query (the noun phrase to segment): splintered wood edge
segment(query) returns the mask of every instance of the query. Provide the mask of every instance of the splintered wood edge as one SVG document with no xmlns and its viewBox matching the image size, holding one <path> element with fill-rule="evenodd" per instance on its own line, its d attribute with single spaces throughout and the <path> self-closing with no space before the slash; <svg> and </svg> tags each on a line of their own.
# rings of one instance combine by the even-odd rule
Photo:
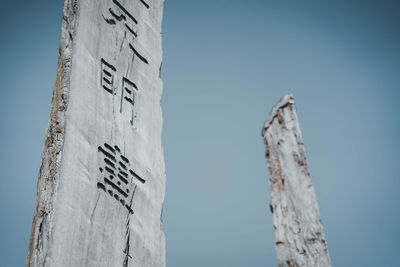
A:
<svg viewBox="0 0 400 267">
<path fill-rule="evenodd" d="M 272 109 L 269 116 L 264 125 L 262 131 L 262 136 L 265 137 L 265 134 L 269 127 L 277 116 L 277 111 L 280 109 L 284 108 L 290 104 L 294 104 L 295 103 L 293 94 L 285 94 L 280 100 Z"/>
</svg>

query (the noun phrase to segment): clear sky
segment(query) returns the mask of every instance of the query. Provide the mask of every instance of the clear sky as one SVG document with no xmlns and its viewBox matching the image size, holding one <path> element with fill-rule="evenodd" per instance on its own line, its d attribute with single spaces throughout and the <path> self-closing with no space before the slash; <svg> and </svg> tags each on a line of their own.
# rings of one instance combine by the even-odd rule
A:
<svg viewBox="0 0 400 267">
<path fill-rule="evenodd" d="M 211 267 L 276 266 L 271 213 L 268 208 L 269 198 L 268 172 L 261 132 L 262 125 L 273 105 L 287 92 L 294 94 L 312 176 L 318 199 L 333 266 L 397 266 L 400 234 L 400 198 L 399 151 L 400 121 L 397 107 L 400 91 L 400 5 L 395 1 L 302 1 L 166 0 L 163 28 L 163 68 L 164 91 L 162 103 L 164 120 L 163 141 L 166 159 L 167 191 L 163 217 L 167 243 L 167 267 Z M 24 266 L 26 258 L 36 195 L 36 186 L 44 137 L 50 110 L 52 90 L 56 71 L 63 0 L 4 0 L 2 4 L 0 22 L 0 79 L 1 83 L 0 100 L 0 164 L 2 175 L 0 190 L 0 266 Z"/>
</svg>

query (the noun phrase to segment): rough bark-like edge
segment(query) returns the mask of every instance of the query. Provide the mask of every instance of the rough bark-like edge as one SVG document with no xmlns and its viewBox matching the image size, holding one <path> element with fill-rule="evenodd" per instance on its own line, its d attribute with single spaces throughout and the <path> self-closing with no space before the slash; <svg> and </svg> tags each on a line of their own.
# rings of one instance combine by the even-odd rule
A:
<svg viewBox="0 0 400 267">
<path fill-rule="evenodd" d="M 266 121 L 262 130 L 262 136 L 264 139 L 265 141 L 265 134 L 269 127 L 272 123 L 274 119 L 278 116 L 278 110 L 282 108 L 285 108 L 287 105 L 292 104 L 294 105 L 294 98 L 292 94 L 285 94 L 280 100 L 272 109 L 268 118 Z"/>
<path fill-rule="evenodd" d="M 42 160 L 37 187 L 37 197 L 32 226 L 32 231 L 30 241 L 26 266 L 32 267 L 45 265 L 48 249 L 47 244 L 51 238 L 53 209 L 56 198 L 60 173 L 61 164 L 66 122 L 65 118 L 68 102 L 70 87 L 70 80 L 72 61 L 72 48 L 77 14 L 78 0 L 66 0 L 64 4 L 59 51 L 58 65 L 52 100 L 52 107 L 42 153 Z"/>
</svg>

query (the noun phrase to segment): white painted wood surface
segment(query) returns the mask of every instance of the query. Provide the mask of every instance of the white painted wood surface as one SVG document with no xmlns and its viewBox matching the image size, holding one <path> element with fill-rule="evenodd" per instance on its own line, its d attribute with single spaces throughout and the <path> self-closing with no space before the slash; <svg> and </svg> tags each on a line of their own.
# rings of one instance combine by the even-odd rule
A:
<svg viewBox="0 0 400 267">
<path fill-rule="evenodd" d="M 160 102 L 162 91 L 162 82 L 159 75 L 162 57 L 161 42 L 161 26 L 163 7 L 163 0 L 66 0 L 63 12 L 59 64 L 53 96 L 53 104 L 43 150 L 38 186 L 37 203 L 33 221 L 27 266 L 53 266 L 57 267 L 86 266 L 120 266 L 165 267 L 165 239 L 162 230 L 161 214 L 165 190 L 165 170 L 163 152 L 161 143 L 162 117 Z"/>
<path fill-rule="evenodd" d="M 262 136 L 267 147 L 266 152 L 270 176 L 271 203 L 270 208 L 273 215 L 273 223 L 277 258 L 279 267 L 294 266 L 322 267 L 331 266 L 329 254 L 321 220 L 317 201 L 305 153 L 304 145 L 295 108 L 293 95 L 285 95 L 273 109 L 262 130 Z"/>
</svg>

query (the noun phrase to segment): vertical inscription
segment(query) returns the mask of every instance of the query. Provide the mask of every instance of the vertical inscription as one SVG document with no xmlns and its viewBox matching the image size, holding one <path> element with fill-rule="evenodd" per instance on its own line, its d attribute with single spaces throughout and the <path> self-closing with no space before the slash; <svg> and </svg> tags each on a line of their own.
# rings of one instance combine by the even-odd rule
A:
<svg viewBox="0 0 400 267">
<path fill-rule="evenodd" d="M 148 63 L 147 59 L 138 52 L 134 47 L 132 43 L 129 43 L 129 46 L 132 51 L 133 51 L 133 55 L 134 55 L 133 59 L 134 61 L 135 57 L 139 58 L 143 63 L 148 64 Z"/>
<path fill-rule="evenodd" d="M 120 22 L 124 22 L 126 29 L 135 37 L 137 37 L 137 31 L 133 30 L 135 24 L 136 26 L 138 22 L 133 16 L 133 15 L 128 12 L 117 0 L 113 0 L 114 5 L 113 7 L 117 9 L 119 11 L 117 15 L 117 12 L 112 8 L 108 8 L 109 14 L 106 15 L 111 15 L 111 17 L 107 17 L 103 15 L 104 20 L 109 24 L 114 25 L 115 25 L 117 21 Z"/>
<path fill-rule="evenodd" d="M 133 259 L 130 249 L 131 236 L 130 227 L 130 215 L 134 213 L 132 206 L 136 189 L 141 185 L 145 184 L 146 180 L 139 176 L 132 168 L 129 159 L 125 157 L 118 146 L 105 143 L 97 148 L 100 159 L 97 187 L 100 191 L 104 191 L 114 201 L 119 202 L 122 206 L 128 210 L 126 222 L 125 244 L 123 266 L 128 267 L 129 261 Z M 113 96 L 113 103 L 118 103 L 120 113 L 125 118 L 129 118 L 129 123 L 134 126 L 134 122 L 137 117 L 138 103 L 142 93 L 142 88 L 137 85 L 138 77 L 130 77 L 129 71 L 116 64 L 119 59 L 110 57 L 100 59 L 101 65 L 101 80 L 100 87 Z M 123 40 L 120 46 L 120 53 L 123 48 L 129 50 L 125 52 L 131 53 L 131 61 L 129 67 L 143 67 L 141 64 L 149 65 L 149 58 L 146 54 L 147 50 L 142 45 L 140 37 L 140 23 L 137 18 L 141 18 L 136 11 L 131 12 L 117 0 L 109 0 L 109 5 L 106 10 L 102 12 L 103 22 L 114 30 L 124 32 Z M 138 3 L 137 8 L 150 9 L 149 0 L 136 0 Z"/>
<path fill-rule="evenodd" d="M 123 109 L 124 103 L 128 103 L 128 111 L 131 115 L 131 119 L 130 121 L 131 125 L 133 125 L 133 121 L 136 116 L 135 113 L 134 108 L 136 96 L 138 89 L 135 83 L 131 82 L 131 81 L 124 77 L 122 81 L 121 104 L 120 102 L 120 112 L 123 113 Z"/>
<path fill-rule="evenodd" d="M 100 176 L 99 182 L 97 183 L 97 187 L 107 193 L 117 201 L 127 208 L 130 213 L 133 213 L 132 207 L 132 201 L 133 195 L 132 190 L 136 185 L 135 180 L 143 184 L 145 183 L 145 180 L 138 175 L 131 169 L 129 160 L 124 156 L 122 154 L 119 147 L 115 145 L 114 147 L 104 142 L 104 145 L 98 147 L 98 151 L 102 156 L 102 162 L 99 168 Z"/>
<path fill-rule="evenodd" d="M 129 263 L 129 260 L 133 258 L 132 257 L 130 254 L 130 234 L 131 236 L 130 229 L 130 216 L 129 212 L 127 215 L 126 222 L 125 241 L 125 247 L 123 251 L 124 256 L 123 267 L 128 267 Z M 135 186 L 135 187 L 133 190 L 133 194 L 135 193 L 137 186 Z M 132 202 L 132 199 L 131 200 Z"/>
<path fill-rule="evenodd" d="M 111 25 L 115 25 L 119 22 L 124 23 L 125 28 L 130 35 L 131 33 L 132 41 L 129 42 L 129 46 L 133 53 L 134 58 L 133 61 L 136 57 L 146 64 L 148 64 L 148 60 L 134 47 L 133 42 L 138 37 L 138 33 L 136 29 L 138 24 L 138 20 L 124 7 L 123 7 L 121 3 L 116 0 L 112 0 L 113 4 L 113 7 L 108 9 L 108 14 L 103 15 L 104 20 Z M 148 4 L 142 0 L 141 2 L 144 6 L 148 8 Z M 115 9 L 118 10 L 119 11 L 115 11 Z"/>
<path fill-rule="evenodd" d="M 102 58 L 101 61 L 101 87 L 108 92 L 112 94 L 114 94 L 113 90 L 114 76 L 115 71 L 116 73 L 116 68 L 107 62 Z"/>
<path fill-rule="evenodd" d="M 116 68 L 112 65 L 102 58 L 101 61 L 101 78 L 100 85 L 104 90 L 112 95 L 120 94 L 120 107 L 119 109 L 120 113 L 130 117 L 130 124 L 132 125 L 134 124 L 134 120 L 137 116 L 134 107 L 135 107 L 139 89 L 136 84 L 127 78 L 123 76 L 121 86 L 115 84 L 115 77 L 118 73 Z"/>
<path fill-rule="evenodd" d="M 149 4 L 143 0 L 140 0 L 140 1 L 148 10 L 150 8 Z"/>
<path fill-rule="evenodd" d="M 103 58 L 101 60 L 101 87 L 109 93 L 113 95 L 117 95 L 117 90 L 120 90 L 120 113 L 129 117 L 129 121 L 132 127 L 137 116 L 137 112 L 135 110 L 135 105 L 137 105 L 138 87 L 135 82 L 126 77 L 122 77 L 122 85 L 115 85 L 114 82 L 117 69 Z M 149 64 L 147 58 L 135 48 L 133 41 L 138 38 L 138 29 L 137 31 L 138 20 L 117 0 L 113 0 L 110 4 L 111 6 L 103 16 L 105 22 L 110 25 L 115 25 L 118 23 L 124 23 L 125 32 L 131 36 L 130 40 L 128 44 L 129 48 L 133 53 L 132 62 L 138 61 L 136 59 L 145 64 Z M 149 9 L 150 7 L 146 1 L 140 0 L 140 2 L 145 8 Z"/>
</svg>

